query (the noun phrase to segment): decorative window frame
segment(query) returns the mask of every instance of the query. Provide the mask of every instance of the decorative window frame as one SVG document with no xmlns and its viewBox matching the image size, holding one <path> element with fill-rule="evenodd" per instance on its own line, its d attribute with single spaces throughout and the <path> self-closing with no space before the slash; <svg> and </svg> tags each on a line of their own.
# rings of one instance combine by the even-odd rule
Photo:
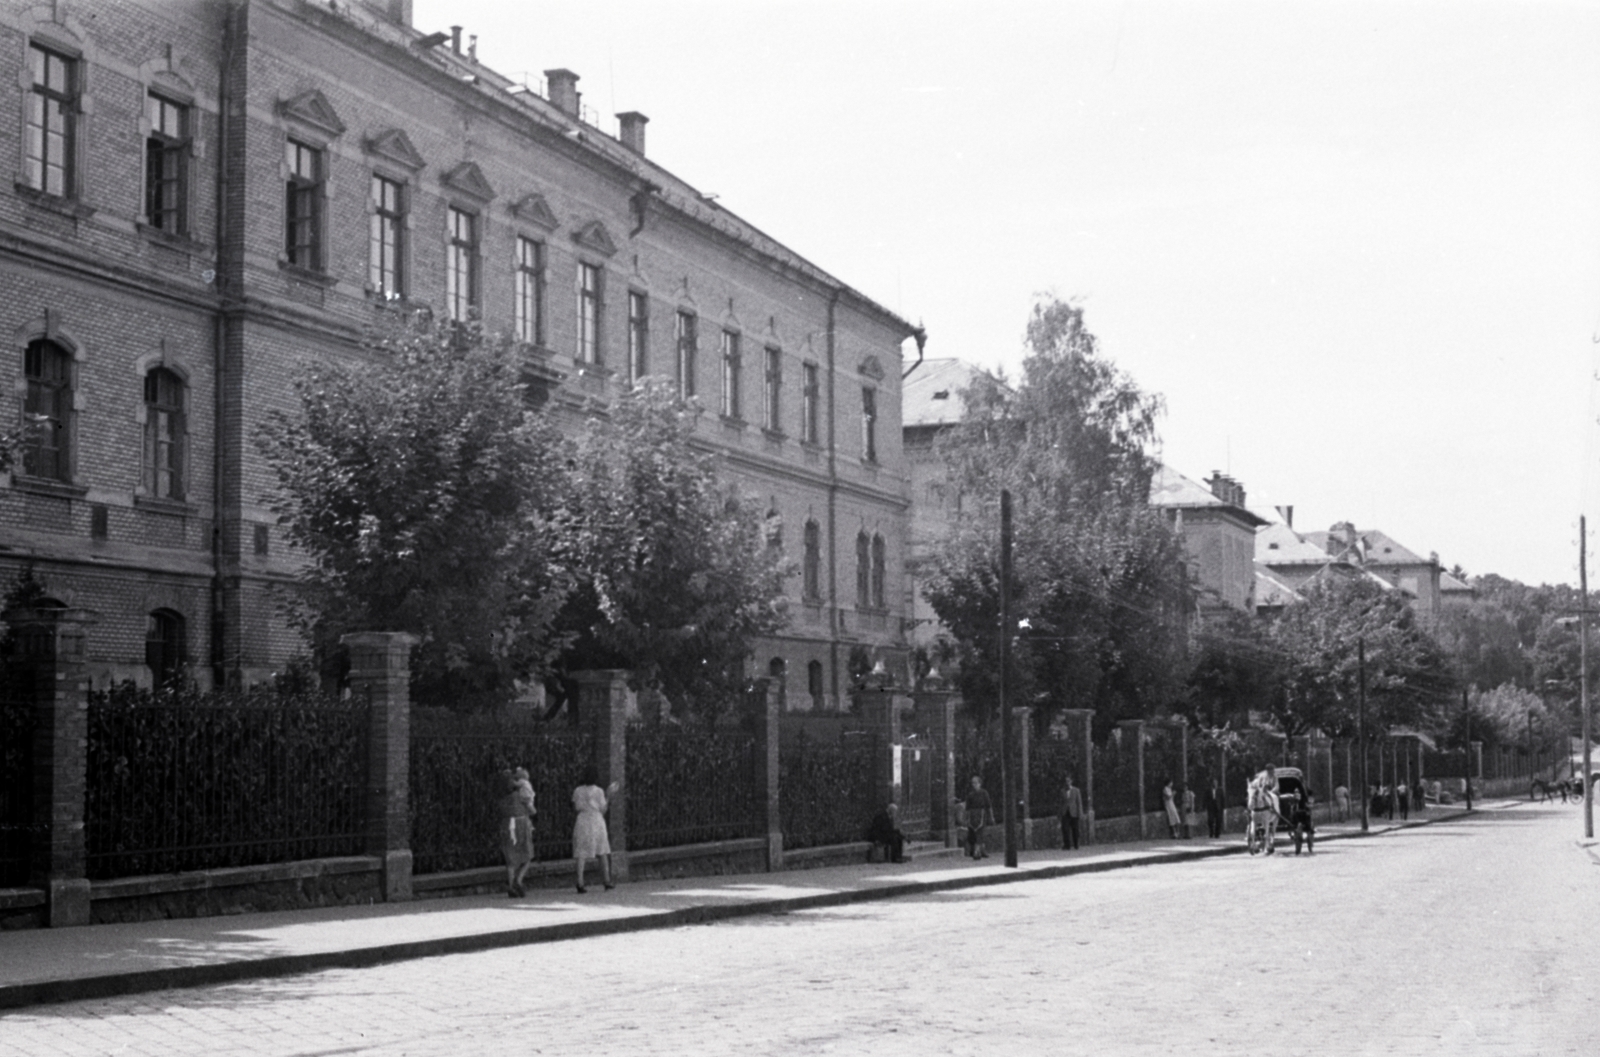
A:
<svg viewBox="0 0 1600 1057">
<path fill-rule="evenodd" d="M 138 79 L 146 101 L 151 94 L 188 107 L 189 127 L 184 161 L 186 168 L 183 193 L 184 230 L 180 232 L 169 232 L 152 226 L 146 210 L 149 202 L 148 174 L 144 161 L 144 152 L 152 131 L 147 102 L 140 108 L 138 124 L 140 147 L 140 193 L 135 220 L 137 228 L 149 238 L 186 248 L 208 246 L 210 241 L 198 237 L 201 178 L 198 170 L 206 157 L 206 139 L 202 134 L 202 119 L 217 121 L 218 105 L 215 97 L 197 90 L 193 63 L 169 44 L 161 57 L 147 61 L 140 66 Z"/>
<path fill-rule="evenodd" d="M 279 268 L 324 285 L 331 285 L 337 280 L 328 272 L 332 241 L 332 202 L 337 186 L 333 163 L 336 144 L 347 128 L 320 90 L 310 89 L 291 98 L 280 100 L 275 109 L 276 122 L 284 140 L 279 155 L 279 187 L 286 187 L 291 177 L 287 156 L 288 141 L 292 139 L 320 151 L 321 161 L 318 230 L 317 260 L 309 267 L 291 262 L 280 237 L 278 260 Z M 279 231 L 286 229 L 287 216 L 280 216 Z"/>
<path fill-rule="evenodd" d="M 192 435 L 190 425 L 193 419 L 193 374 L 184 362 L 170 353 L 163 338 L 156 349 L 137 358 L 134 362 L 134 373 L 140 388 L 134 417 L 140 441 L 139 472 L 133 491 L 135 505 L 150 505 L 192 512 L 198 508 L 194 506 Z M 183 384 L 182 395 L 183 435 L 181 441 L 181 467 L 183 494 L 181 498 L 153 496 L 146 485 L 152 468 L 148 465 L 149 449 L 145 434 L 148 424 L 148 405 L 143 394 L 143 386 L 150 370 L 165 369 L 177 376 Z"/>
<path fill-rule="evenodd" d="M 29 52 L 35 44 L 72 59 L 75 65 L 76 87 L 76 107 L 72 124 L 72 159 L 66 193 L 58 196 L 27 182 L 27 137 L 19 133 L 16 143 L 14 187 L 20 197 L 46 208 L 81 220 L 97 211 L 86 203 L 84 175 L 87 170 L 87 150 L 95 107 L 93 70 L 99 65 L 99 54 L 81 23 L 58 3 L 29 8 L 17 21 L 19 46 L 17 83 L 20 90 L 17 115 L 19 132 L 27 127 L 27 107 L 33 84 Z"/>
<path fill-rule="evenodd" d="M 66 480 L 34 477 L 22 472 L 20 458 L 9 473 L 9 482 L 13 487 L 46 493 L 82 496 L 88 490 L 82 480 L 79 437 L 81 416 L 90 408 L 82 384 L 83 366 L 87 361 L 85 346 L 67 329 L 61 326 L 59 310 L 49 309 L 13 330 L 15 419 L 19 427 L 25 424 L 24 416 L 27 390 L 26 353 L 28 345 L 37 340 L 46 340 L 67 351 L 71 361 L 69 384 L 71 389 L 70 416 L 67 426 L 68 455 Z"/>
<path fill-rule="evenodd" d="M 418 176 L 426 163 L 405 132 L 398 128 L 387 128 L 365 137 L 361 144 L 367 157 L 368 176 L 365 189 L 365 207 L 368 229 L 366 235 L 368 250 L 363 289 L 367 297 L 382 304 L 410 304 L 415 295 L 414 244 Z M 379 203 L 372 190 L 375 176 L 399 184 L 401 191 L 400 241 L 396 264 L 398 297 L 385 298 L 371 279 L 371 224 L 379 209 Z"/>
</svg>

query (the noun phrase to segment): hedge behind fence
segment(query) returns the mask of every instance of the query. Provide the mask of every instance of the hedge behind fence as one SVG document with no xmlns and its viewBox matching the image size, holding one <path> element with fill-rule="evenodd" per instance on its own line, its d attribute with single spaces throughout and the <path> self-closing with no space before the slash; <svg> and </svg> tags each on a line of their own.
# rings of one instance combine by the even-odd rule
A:
<svg viewBox="0 0 1600 1057">
<path fill-rule="evenodd" d="M 368 705 L 364 702 L 340 702 L 315 693 L 281 693 L 269 688 L 241 692 L 147 691 L 129 685 L 89 695 L 85 811 L 88 877 L 95 879 L 258 864 L 362 853 L 367 763 Z"/>
</svg>

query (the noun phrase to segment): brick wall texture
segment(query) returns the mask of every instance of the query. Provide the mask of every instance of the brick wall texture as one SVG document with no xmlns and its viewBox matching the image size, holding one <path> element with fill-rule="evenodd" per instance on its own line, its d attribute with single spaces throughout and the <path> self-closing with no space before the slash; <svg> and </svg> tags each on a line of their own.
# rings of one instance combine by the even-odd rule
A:
<svg viewBox="0 0 1600 1057">
<path fill-rule="evenodd" d="M 643 295 L 649 307 L 648 373 L 674 375 L 674 317 L 696 315 L 700 342 L 693 386 L 709 409 L 702 433 L 740 484 L 782 517 L 784 545 L 798 563 L 805 523 L 815 521 L 823 534 L 822 599 L 804 605 L 794 577 L 792 627 L 757 650 L 756 670 L 783 661 L 789 707 L 810 707 L 807 665 L 824 666 L 824 708 L 842 701 L 846 657 L 859 644 L 897 665 L 905 656 L 903 559 L 908 504 L 899 415 L 903 343 L 913 328 L 620 144 L 535 96 L 508 94 L 504 79 L 448 48 L 412 48 L 416 33 L 361 6 L 282 0 L 91 0 L 55 6 L 0 0 L 0 371 L 0 425 L 21 422 L 27 345 L 46 339 L 72 356 L 71 457 L 60 481 L 0 476 L 0 578 L 30 563 L 55 597 L 101 614 L 88 639 L 92 680 L 149 679 L 143 649 L 149 614 L 159 608 L 181 616 L 187 652 L 200 679 L 259 680 L 303 650 L 274 601 L 297 567 L 269 513 L 273 482 L 251 439 L 268 412 L 293 409 L 292 381 L 308 361 L 360 356 L 362 334 L 394 312 L 368 283 L 373 176 L 403 185 L 402 269 L 406 306 L 444 314 L 448 211 L 454 207 L 477 217 L 478 312 L 488 333 L 512 332 L 517 239 L 541 242 L 545 256 L 544 342 L 524 350 L 531 364 L 563 377 L 550 408 L 574 430 L 626 386 L 629 292 Z M 73 71 L 67 194 L 32 190 L 24 145 L 35 48 L 66 57 Z M 154 93 L 189 108 L 183 230 L 155 231 L 146 212 L 147 97 Z M 184 488 L 177 498 L 148 495 L 144 375 L 160 366 L 184 381 Z M 318 150 L 324 178 L 318 196 L 321 254 L 310 269 L 291 265 L 285 249 L 286 145 L 291 139 Z M 602 273 L 599 371 L 577 360 L 580 266 Z M 857 607 L 855 539 L 881 535 L 887 553 L 883 606 Z M 743 357 L 739 421 L 721 417 L 720 334 L 739 334 Z M 818 443 L 802 443 L 802 375 L 811 364 L 821 379 Z M 776 429 L 764 428 L 766 349 L 780 350 L 781 378 Z M 874 391 L 876 458 L 866 457 L 863 390 Z M 255 531 L 269 525 L 268 554 L 256 554 Z"/>
</svg>

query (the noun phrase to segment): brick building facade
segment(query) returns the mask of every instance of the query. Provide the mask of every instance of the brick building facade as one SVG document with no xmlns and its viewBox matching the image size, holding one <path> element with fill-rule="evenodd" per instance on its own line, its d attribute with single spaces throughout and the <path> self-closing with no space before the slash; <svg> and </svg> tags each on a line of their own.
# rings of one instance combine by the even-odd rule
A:
<svg viewBox="0 0 1600 1057">
<path fill-rule="evenodd" d="M 359 4 L 271 0 L 163 0 L 40 4 L 0 0 L 0 169 L 0 326 L 12 375 L 3 422 L 35 422 L 33 438 L 0 490 L 0 577 L 31 563 L 53 598 L 100 614 L 87 645 L 94 680 L 149 679 L 168 664 L 188 662 L 199 679 L 257 680 L 304 648 L 279 615 L 274 597 L 296 570 L 268 507 L 273 482 L 251 439 L 268 411 L 292 408 L 292 379 L 308 359 L 366 356 L 361 337 L 399 312 L 472 319 L 520 341 L 529 381 L 572 428 L 644 374 L 672 378 L 706 405 L 700 434 L 746 491 L 761 497 L 781 522 L 783 545 L 796 562 L 789 630 L 756 651 L 760 671 L 785 671 L 789 708 L 838 707 L 852 648 L 898 662 L 904 652 L 907 493 L 899 421 L 903 342 L 920 332 L 646 159 L 643 114 L 620 114 L 617 136 L 599 130 L 569 71 L 550 70 L 543 90 L 530 90 L 482 66 L 456 35 L 415 31 L 406 0 Z"/>
</svg>

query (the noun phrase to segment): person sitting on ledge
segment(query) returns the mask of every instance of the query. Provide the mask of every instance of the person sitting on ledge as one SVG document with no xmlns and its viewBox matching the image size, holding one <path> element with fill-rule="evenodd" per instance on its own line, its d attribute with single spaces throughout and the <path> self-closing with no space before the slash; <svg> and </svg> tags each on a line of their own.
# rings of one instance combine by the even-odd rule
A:
<svg viewBox="0 0 1600 1057">
<path fill-rule="evenodd" d="M 905 838 L 898 826 L 897 813 L 897 805 L 891 802 L 884 807 L 873 819 L 869 826 L 867 837 L 871 843 L 867 855 L 867 861 L 871 862 L 877 849 L 883 847 L 887 861 L 901 863 L 906 861 L 903 852 Z"/>
</svg>

